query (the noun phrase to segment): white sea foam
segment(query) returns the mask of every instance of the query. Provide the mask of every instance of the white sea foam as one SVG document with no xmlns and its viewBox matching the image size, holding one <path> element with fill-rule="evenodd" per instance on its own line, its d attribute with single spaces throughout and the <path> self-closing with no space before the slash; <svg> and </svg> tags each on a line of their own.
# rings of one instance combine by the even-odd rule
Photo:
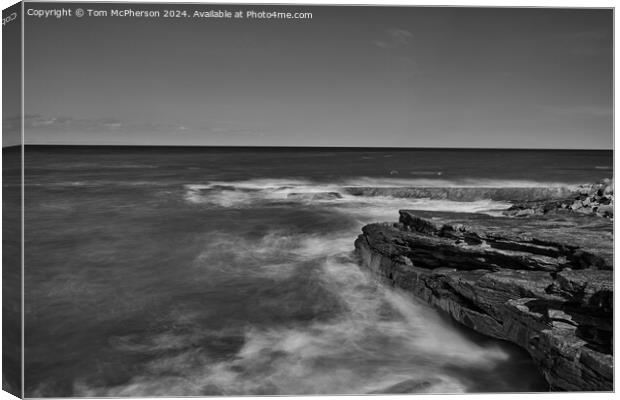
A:
<svg viewBox="0 0 620 400">
<path fill-rule="evenodd" d="M 237 184 L 229 182 L 219 182 L 206 185 L 186 185 L 185 200 L 195 204 L 202 204 L 227 208 L 245 208 L 269 204 L 282 204 L 294 202 L 306 206 L 317 206 L 355 217 L 360 224 L 369 222 L 394 220 L 398 209 L 470 213 L 483 213 L 491 215 L 501 215 L 501 212 L 511 206 L 510 202 L 485 199 L 465 202 L 440 199 L 399 198 L 388 196 L 372 196 L 352 195 L 335 185 L 313 185 L 309 182 L 277 181 L 275 185 L 267 185 L 262 179 L 260 184 L 253 181 Z M 312 197 L 318 193 L 338 193 L 338 197 Z M 289 196 L 294 193 L 304 193 L 308 196 Z M 238 188 L 249 188 L 253 191 L 239 191 Z M 218 190 L 202 192 L 205 188 Z"/>
<path fill-rule="evenodd" d="M 227 334 L 189 322 L 193 317 L 175 311 L 170 317 L 186 328 L 176 333 L 167 332 L 142 339 L 134 336 L 122 337 L 110 343 L 118 349 L 145 354 L 162 354 L 143 365 L 143 372 L 124 384 L 112 387 L 97 387 L 80 380 L 74 384 L 74 394 L 81 397 L 102 396 L 136 396 L 280 394 L 357 394 L 389 391 L 391 386 L 405 384 L 405 391 L 425 393 L 455 393 L 467 391 L 467 384 L 455 373 L 446 372 L 445 366 L 453 365 L 492 371 L 498 363 L 506 361 L 509 355 L 497 345 L 481 345 L 473 342 L 442 319 L 433 309 L 401 292 L 386 288 L 348 259 L 351 232 L 342 231 L 323 238 L 312 235 L 301 235 L 297 240 L 275 231 L 254 242 L 248 241 L 237 244 L 247 251 L 246 260 L 255 257 L 263 261 L 279 257 L 284 253 L 299 261 L 317 260 L 318 282 L 345 307 L 343 311 L 330 320 L 316 320 L 296 325 L 246 326 L 243 344 L 232 358 L 214 359 L 198 346 L 207 337 Z M 228 263 L 244 265 L 246 270 L 258 267 L 257 273 L 269 273 L 256 264 L 250 267 L 240 259 Z M 223 235 L 212 246 L 219 247 L 226 241 Z"/>
<path fill-rule="evenodd" d="M 256 180 L 229 182 L 212 182 L 208 184 L 189 184 L 184 186 L 186 190 L 185 199 L 192 203 L 218 205 L 224 207 L 238 207 L 262 201 L 294 201 L 289 195 L 300 194 L 316 194 L 326 192 L 336 192 L 340 190 L 340 186 L 314 184 L 310 181 L 292 180 L 278 180 L 258 179 Z M 297 200 L 310 200 L 309 197 L 300 196 Z"/>
<path fill-rule="evenodd" d="M 397 210 L 404 209 L 427 211 L 453 212 L 470 213 L 482 213 L 490 215 L 501 215 L 502 211 L 510 207 L 511 203 L 491 200 L 479 200 L 467 202 L 462 202 L 446 200 L 416 199 L 409 199 L 395 198 L 383 196 L 355 196 L 350 203 L 343 205 L 340 204 L 334 205 L 333 209 L 348 214 L 355 216 L 359 221 L 366 223 L 374 221 L 389 221 L 397 218 Z"/>
<path fill-rule="evenodd" d="M 185 200 L 191 203 L 230 208 L 244 208 L 264 204 L 272 204 L 296 202 L 305 205 L 331 206 L 337 210 L 348 213 L 382 216 L 399 208 L 404 208 L 433 211 L 482 212 L 494 214 L 511 206 L 509 202 L 486 199 L 479 199 L 472 201 L 454 201 L 441 199 L 403 198 L 371 193 L 370 195 L 350 194 L 346 189 L 353 187 L 392 188 L 433 187 L 466 187 L 467 182 L 456 183 L 451 181 L 418 179 L 414 180 L 388 179 L 377 180 L 369 178 L 361 178 L 335 184 L 315 183 L 304 180 L 270 179 L 261 179 L 241 181 L 219 181 L 206 184 L 185 184 Z M 565 188 L 568 186 L 557 183 L 544 184 L 524 181 L 476 181 L 474 187 L 492 188 L 496 187 L 535 188 Z"/>
</svg>

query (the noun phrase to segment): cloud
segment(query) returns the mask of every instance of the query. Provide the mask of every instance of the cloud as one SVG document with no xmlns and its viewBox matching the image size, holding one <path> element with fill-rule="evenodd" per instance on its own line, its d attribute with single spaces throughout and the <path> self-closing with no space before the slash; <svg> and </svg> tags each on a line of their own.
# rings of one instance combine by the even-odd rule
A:
<svg viewBox="0 0 620 400">
<path fill-rule="evenodd" d="M 402 47 L 406 46 L 410 43 L 414 36 L 412 33 L 406 30 L 398 28 L 389 28 L 382 37 L 373 41 L 374 45 L 380 48 L 387 49 L 393 49 Z"/>
<path fill-rule="evenodd" d="M 413 53 L 412 41 L 415 37 L 413 33 L 405 29 L 393 27 L 385 30 L 381 37 L 373 41 L 372 44 L 386 52 L 388 56 L 385 59 L 385 67 L 390 75 L 409 79 L 424 74 Z"/>
<path fill-rule="evenodd" d="M 209 134 L 221 136 L 226 135 L 243 135 L 262 136 L 265 134 L 263 132 L 258 130 L 255 128 L 250 128 L 244 127 L 240 125 L 228 123 L 205 127 L 200 128 L 200 130 Z"/>
<path fill-rule="evenodd" d="M 103 118 L 95 119 L 64 117 L 59 116 L 53 117 L 38 115 L 27 115 L 24 119 L 24 127 L 27 134 L 52 135 L 56 133 L 72 133 L 85 136 L 85 138 L 95 135 L 111 135 L 115 136 L 124 135 L 128 136 L 141 134 L 142 136 L 150 134 L 206 134 L 214 136 L 227 135 L 262 135 L 255 129 L 248 128 L 237 122 L 228 122 L 212 123 L 207 126 L 192 126 L 182 123 L 127 122 L 112 118 Z M 20 118 L 3 119 L 3 129 L 8 129 L 12 127 L 19 127 Z"/>
<path fill-rule="evenodd" d="M 27 115 L 24 119 L 24 127 L 26 131 L 30 131 L 69 132 L 67 131 L 88 133 L 91 132 L 99 133 L 112 132 L 123 132 L 130 133 L 155 131 L 160 132 L 165 131 L 170 132 L 179 131 L 187 129 L 184 125 L 174 124 L 150 123 L 127 123 L 113 118 L 83 119 L 60 116 L 53 117 L 38 115 Z"/>
</svg>

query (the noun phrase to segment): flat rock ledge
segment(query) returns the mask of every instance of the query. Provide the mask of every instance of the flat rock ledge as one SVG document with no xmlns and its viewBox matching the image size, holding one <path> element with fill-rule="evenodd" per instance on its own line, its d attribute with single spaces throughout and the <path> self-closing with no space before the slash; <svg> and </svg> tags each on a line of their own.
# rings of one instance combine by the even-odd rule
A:
<svg viewBox="0 0 620 400">
<path fill-rule="evenodd" d="M 447 218 L 421 218 L 418 212 L 401 210 L 399 224 L 380 223 L 367 225 L 355 242 L 356 252 L 362 264 L 391 284 L 410 292 L 449 314 L 457 321 L 483 334 L 515 343 L 528 351 L 548 382 L 551 390 L 584 391 L 613 391 L 613 278 L 611 258 L 571 244 L 533 237 L 514 228 L 504 235 L 499 233 L 492 217 L 474 219 L 475 228 Z M 564 224 L 561 230 L 570 238 L 571 228 Z M 522 226 L 521 231 L 531 232 L 528 226 Z"/>
</svg>

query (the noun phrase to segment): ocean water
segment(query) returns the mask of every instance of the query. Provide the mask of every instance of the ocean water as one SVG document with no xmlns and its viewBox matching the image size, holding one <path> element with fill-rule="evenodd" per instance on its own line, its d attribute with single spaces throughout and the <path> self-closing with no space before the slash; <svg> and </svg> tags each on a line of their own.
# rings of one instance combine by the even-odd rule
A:
<svg viewBox="0 0 620 400">
<path fill-rule="evenodd" d="M 354 241 L 364 223 L 397 220 L 399 208 L 497 214 L 511 204 L 492 188 L 516 188 L 521 191 L 558 190 L 612 176 L 612 152 L 586 151 L 379 150 L 35 147 L 28 146 L 25 153 L 25 387 L 27 396 L 135 396 L 495 392 L 546 391 L 547 385 L 525 352 L 507 343 L 483 337 L 456 324 L 441 313 L 405 293 L 382 284 L 357 265 L 352 253 Z M 456 201 L 447 189 L 467 192 L 466 201 Z M 419 197 L 418 188 L 434 188 L 433 196 Z"/>
</svg>

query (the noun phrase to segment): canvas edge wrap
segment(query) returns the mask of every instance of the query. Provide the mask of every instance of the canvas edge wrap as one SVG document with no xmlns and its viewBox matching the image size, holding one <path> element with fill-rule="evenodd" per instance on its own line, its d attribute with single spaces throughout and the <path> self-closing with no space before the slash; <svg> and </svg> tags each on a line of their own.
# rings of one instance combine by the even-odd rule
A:
<svg viewBox="0 0 620 400">
<path fill-rule="evenodd" d="M 2 390 L 18 397 L 23 397 L 23 233 L 23 86 L 23 53 L 22 49 L 23 31 L 23 4 L 19 2 L 3 10 L 2 44 L 3 58 L 2 68 L 3 72 L 3 147 L 2 170 L 3 174 L 2 231 L 2 340 Z"/>
</svg>

